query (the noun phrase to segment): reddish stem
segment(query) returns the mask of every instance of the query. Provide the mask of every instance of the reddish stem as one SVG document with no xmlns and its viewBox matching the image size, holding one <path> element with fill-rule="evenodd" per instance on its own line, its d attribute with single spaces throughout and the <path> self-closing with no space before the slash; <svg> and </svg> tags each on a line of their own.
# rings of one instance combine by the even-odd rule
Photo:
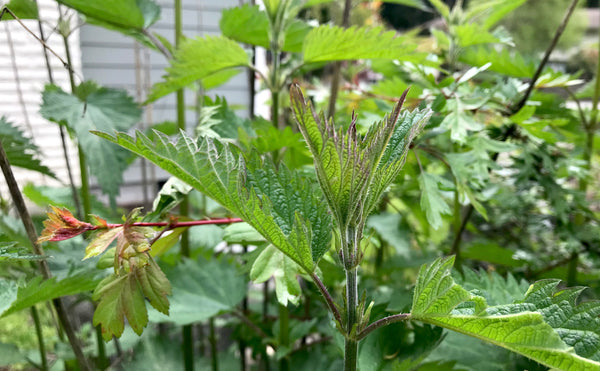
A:
<svg viewBox="0 0 600 371">
<path fill-rule="evenodd" d="M 239 218 L 219 218 L 221 219 L 216 219 L 200 220 L 192 221 L 174 222 L 176 223 L 168 222 L 138 222 L 129 224 L 129 226 L 150 227 L 161 227 L 168 226 L 172 229 L 180 227 L 185 227 L 201 225 L 214 224 L 228 224 L 242 222 L 243 220 Z M 125 224 L 107 224 L 107 228 L 114 228 L 121 227 Z M 100 226 L 99 226 L 94 226 L 93 230 L 105 228 Z"/>
</svg>

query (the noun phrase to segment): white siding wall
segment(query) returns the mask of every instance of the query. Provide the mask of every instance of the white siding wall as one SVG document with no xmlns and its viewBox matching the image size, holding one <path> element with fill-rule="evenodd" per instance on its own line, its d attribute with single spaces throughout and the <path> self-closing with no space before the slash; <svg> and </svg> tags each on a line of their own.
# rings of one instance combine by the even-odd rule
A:
<svg viewBox="0 0 600 371">
<path fill-rule="evenodd" d="M 48 81 L 48 76 L 42 46 L 14 20 L 0 23 L 0 116 L 5 116 L 12 122 L 22 127 L 25 131 L 43 151 L 43 163 L 53 170 L 59 178 L 68 182 L 66 167 L 61 144 L 58 126 L 43 119 L 38 113 L 41 102 L 41 92 Z M 58 13 L 56 2 L 49 0 L 38 0 L 41 17 L 45 23 L 44 30 L 46 37 L 50 36 L 47 43 L 58 54 L 64 57 L 64 49 L 62 38 L 57 34 L 52 32 L 52 25 L 56 24 Z M 41 185 L 61 185 L 57 181 L 30 171 L 13 168 L 18 182 L 21 187 L 30 182 Z M 50 59 L 55 82 L 68 92 L 69 86 L 68 73 L 59 60 L 50 54 Z M 81 56 L 79 46 L 79 36 L 76 31 L 70 38 L 71 50 L 75 71 L 81 71 L 80 64 Z M 75 147 L 69 141 L 69 150 L 75 178 L 79 178 L 78 166 Z M 0 196 L 11 199 L 4 178 L 0 174 Z M 38 35 L 38 25 L 36 20 L 23 20 L 24 24 Z"/>
<path fill-rule="evenodd" d="M 160 81 L 168 64 L 164 56 L 157 52 L 146 49 L 138 44 L 132 39 L 118 33 L 86 24 L 80 31 L 82 58 L 82 67 L 84 78 L 95 80 L 105 86 L 125 89 L 140 102 L 144 101 L 152 84 Z M 206 0 L 183 0 L 183 33 L 188 37 L 219 34 L 219 20 L 223 9 L 239 5 L 241 1 L 235 0 L 210 1 Z M 118 203 L 129 205 L 141 205 L 147 200 L 151 201 L 157 190 L 156 183 L 168 179 L 167 173 L 138 159 L 127 171 L 125 175 L 126 184 L 122 188 Z M 248 107 L 249 103 L 248 88 L 248 76 L 245 71 L 232 78 L 227 84 L 207 93 L 212 97 L 216 95 L 225 96 L 230 104 Z M 176 111 L 174 93 L 144 108 L 143 122 L 138 126 L 141 128 L 164 121 L 176 121 Z M 174 17 L 172 0 L 159 0 L 162 9 L 160 20 L 152 27 L 152 31 L 159 33 L 172 42 L 174 41 Z M 189 110 L 185 113 L 188 127 L 192 127 L 196 120 L 194 112 Z M 195 94 L 186 90 L 186 106 L 194 106 Z M 149 186 L 145 189 L 141 185 L 145 180 Z M 245 109 L 238 112 L 245 115 Z"/>
</svg>

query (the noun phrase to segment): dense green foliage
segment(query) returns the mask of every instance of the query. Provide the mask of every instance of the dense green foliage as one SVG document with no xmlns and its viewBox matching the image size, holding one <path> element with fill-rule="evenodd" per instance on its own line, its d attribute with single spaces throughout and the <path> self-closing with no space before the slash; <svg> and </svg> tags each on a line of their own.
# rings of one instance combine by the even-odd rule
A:
<svg viewBox="0 0 600 371">
<path fill-rule="evenodd" d="M 327 6 L 334 18 L 339 5 L 324 1 L 269 0 L 261 7 L 245 5 L 224 10 L 220 23 L 222 35 L 186 39 L 175 47 L 149 29 L 161 15 L 154 1 L 60 1 L 90 22 L 122 33 L 163 54 L 169 63 L 162 81 L 153 86 L 147 102 L 135 102 L 127 93 L 85 81 L 68 92 L 47 84 L 40 111 L 44 117 L 66 129 L 79 146 L 82 169 L 89 169 L 113 204 L 133 155 L 146 159 L 172 175 L 157 195 L 151 210 L 134 209 L 120 224 L 111 224 L 123 213 L 90 197 L 85 176 L 80 189 L 25 186 L 22 192 L 33 202 L 51 210 L 38 240 L 32 240 L 6 207 L 0 219 L 0 326 L 28 308 L 37 331 L 33 337 L 0 344 L 0 358 L 49 370 L 48 360 L 63 359 L 66 367 L 76 359 L 83 370 L 88 357 L 104 370 L 110 359 L 132 369 L 175 368 L 250 369 L 338 370 L 521 369 L 600 370 L 600 318 L 598 252 L 598 180 L 594 166 L 600 85 L 590 85 L 592 108 L 585 108 L 573 89 L 583 81 L 550 67 L 533 55 L 522 55 L 503 25 L 526 1 L 457 2 L 453 7 L 440 0 L 395 2 L 434 13 L 445 27 L 429 29 L 431 37 L 409 32 L 400 35 L 381 26 L 315 24 L 309 17 Z M 199 123 L 193 130 L 175 132 L 167 122 L 146 132 L 127 133 L 142 117 L 138 103 L 148 105 L 163 96 L 189 88 L 207 95 L 198 101 Z M 211 97 L 211 90 L 245 68 L 254 72 L 271 96 L 271 118 L 242 118 L 222 97 Z M 86 345 L 78 356 L 78 343 L 69 339 L 73 352 L 65 352 L 62 337 L 43 346 L 54 310 L 61 314 L 59 297 L 74 296 L 96 304 L 91 324 L 77 327 L 77 335 Z M 0 121 L 1 142 L 10 164 L 52 176 L 31 139 L 3 117 Z M 270 49 L 270 61 L 264 73 L 242 44 Z M 321 93 L 329 84 L 314 77 L 329 74 L 346 82 L 326 101 Z M 7 6 L 33 10 L 30 0 L 12 1 Z M 22 344 L 40 344 L 34 359 Z M 40 257 L 37 243 L 47 243 L 48 253 Z M 377 19 L 363 6 L 360 19 Z M 113 343 L 119 354 L 105 348 L 104 342 Z M 191 325 L 197 325 L 203 336 L 194 335 Z M 53 300 L 53 310 L 38 304 Z M 341 62 L 330 71 L 325 64 Z M 216 341 L 227 332 L 230 340 Z M 178 342 L 183 342 L 183 364 Z"/>
</svg>

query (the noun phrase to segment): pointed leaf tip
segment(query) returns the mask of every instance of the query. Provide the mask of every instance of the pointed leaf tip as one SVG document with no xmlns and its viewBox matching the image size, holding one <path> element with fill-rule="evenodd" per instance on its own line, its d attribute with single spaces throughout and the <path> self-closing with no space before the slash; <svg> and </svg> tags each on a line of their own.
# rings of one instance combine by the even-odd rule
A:
<svg viewBox="0 0 600 371">
<path fill-rule="evenodd" d="M 48 217 L 43 223 L 45 227 L 37 241 L 39 243 L 50 241 L 60 241 L 70 239 L 87 231 L 97 229 L 92 224 L 80 221 L 76 218 L 73 215 L 68 209 L 51 206 L 51 211 L 47 213 Z"/>
</svg>

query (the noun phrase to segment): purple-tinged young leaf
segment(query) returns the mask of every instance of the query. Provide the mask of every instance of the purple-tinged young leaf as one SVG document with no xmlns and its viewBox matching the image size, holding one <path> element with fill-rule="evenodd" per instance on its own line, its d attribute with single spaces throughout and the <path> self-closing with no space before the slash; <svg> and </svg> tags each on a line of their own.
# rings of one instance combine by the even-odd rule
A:
<svg viewBox="0 0 600 371">
<path fill-rule="evenodd" d="M 109 246 L 119 235 L 123 233 L 123 227 L 118 227 L 116 228 L 101 230 L 97 232 L 92 240 L 86 248 L 86 252 L 84 258 L 84 260 L 98 255 L 104 252 Z"/>
<path fill-rule="evenodd" d="M 87 231 L 95 229 L 95 227 L 88 223 L 80 221 L 68 210 L 64 208 L 59 208 L 54 206 L 50 206 L 52 211 L 47 213 L 48 219 L 43 222 L 45 227 L 37 241 L 39 243 L 50 241 L 60 241 L 70 239 Z"/>
</svg>

